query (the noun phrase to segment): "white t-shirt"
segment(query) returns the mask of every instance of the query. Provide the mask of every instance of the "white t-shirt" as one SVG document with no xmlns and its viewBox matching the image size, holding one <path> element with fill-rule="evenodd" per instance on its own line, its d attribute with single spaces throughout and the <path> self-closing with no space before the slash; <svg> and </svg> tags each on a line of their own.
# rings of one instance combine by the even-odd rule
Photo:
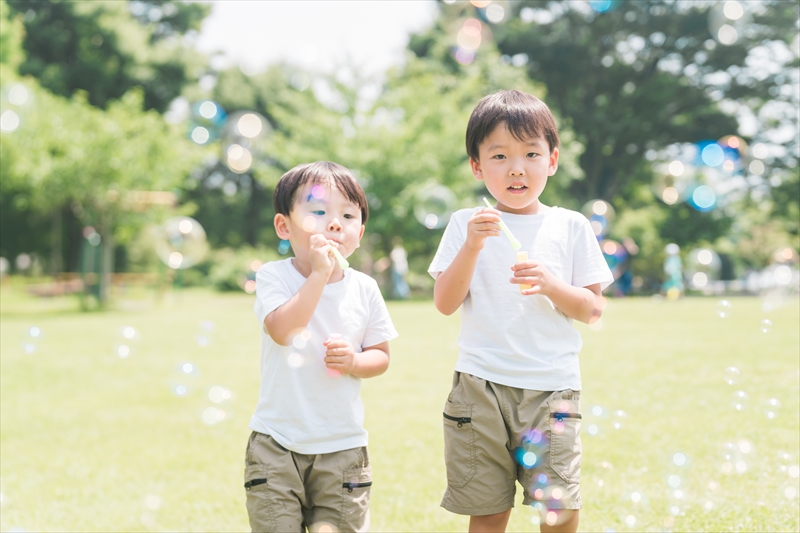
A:
<svg viewBox="0 0 800 533">
<path fill-rule="evenodd" d="M 261 384 L 258 404 L 249 425 L 252 430 L 270 435 L 282 446 L 297 453 L 312 454 L 328 453 L 367 445 L 367 433 L 363 427 L 364 413 L 360 395 L 361 379 L 348 375 L 337 375 L 325 366 L 324 359 L 326 350 L 322 343 L 334 333 L 351 342 L 356 352 L 392 339 L 398 336 L 376 282 L 366 274 L 350 269 L 345 270 L 343 280 L 326 285 L 318 305 L 304 333 L 299 330 L 290 346 L 279 346 L 265 331 L 264 320 L 268 314 L 290 299 L 307 280 L 292 264 L 291 259 L 265 263 L 256 275 L 256 300 L 254 308 L 261 328 Z"/>
<path fill-rule="evenodd" d="M 479 255 L 467 295 L 461 308 L 461 327 L 458 340 L 459 352 L 456 369 L 499 384 L 530 390 L 554 391 L 568 389 L 581 390 L 581 382 L 578 355 L 582 346 L 580 334 L 572 325 L 572 320 L 555 308 L 547 297 L 540 295 L 525 296 L 519 293 L 519 286 L 508 281 L 514 274 L 510 268 L 516 262 L 516 253 L 505 235 L 487 238 Z M 502 214 L 502 219 L 522 245 L 520 251 L 528 251 L 528 259 L 541 261 L 553 275 L 574 286 L 583 287 L 598 283 L 604 288 L 614 281 L 588 220 L 581 214 L 570 210 L 554 207 L 543 213 L 535 215 Z M 479 208 L 461 209 L 452 215 L 428 272 L 435 277 L 450 265 L 466 239 L 468 219 Z"/>
</svg>

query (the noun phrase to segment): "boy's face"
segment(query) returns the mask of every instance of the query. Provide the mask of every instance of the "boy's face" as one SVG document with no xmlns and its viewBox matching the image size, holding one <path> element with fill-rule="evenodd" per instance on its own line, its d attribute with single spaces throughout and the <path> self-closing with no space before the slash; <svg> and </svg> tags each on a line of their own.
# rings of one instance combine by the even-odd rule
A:
<svg viewBox="0 0 800 533">
<path fill-rule="evenodd" d="M 308 183 L 296 192 L 290 215 L 276 214 L 274 221 L 276 231 L 279 237 L 290 241 L 296 259 L 304 266 L 310 264 L 309 253 L 311 235 L 320 234 L 328 240 L 338 244 L 337 248 L 343 257 L 349 257 L 359 245 L 366 226 L 362 224 L 361 208 L 347 198 L 333 183 Z"/>
<path fill-rule="evenodd" d="M 514 137 L 503 122 L 498 125 L 483 141 L 479 146 L 479 160 L 470 159 L 471 168 L 476 178 L 484 181 L 489 192 L 497 201 L 497 210 L 518 214 L 538 214 L 540 205 L 539 197 L 545 187 L 548 177 L 555 173 L 558 163 L 558 149 L 556 148 L 550 153 L 548 143 L 543 139 L 539 138 L 520 141 Z"/>
</svg>

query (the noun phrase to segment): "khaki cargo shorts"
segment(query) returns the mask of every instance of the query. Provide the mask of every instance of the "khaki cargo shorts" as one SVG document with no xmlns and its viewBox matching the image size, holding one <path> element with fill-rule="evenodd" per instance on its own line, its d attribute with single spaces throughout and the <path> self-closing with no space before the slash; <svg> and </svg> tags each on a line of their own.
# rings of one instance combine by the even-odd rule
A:
<svg viewBox="0 0 800 533">
<path fill-rule="evenodd" d="M 533 505 L 541 509 L 581 509 L 581 501 L 579 489 L 581 451 L 580 432 L 581 416 L 579 391 L 535 391 L 505 386 L 455 371 L 452 389 L 444 408 L 444 430 L 445 458 L 448 486 L 440 506 L 454 513 L 479 516 L 503 512 L 513 507 L 517 480 L 524 489 L 523 505 Z"/>
<path fill-rule="evenodd" d="M 369 502 L 372 479 L 367 447 L 362 447 L 324 454 L 306 455 L 290 451 L 280 445 L 269 435 L 253 432 L 249 439 L 245 461 L 244 484 L 247 496 L 246 504 L 252 532 L 300 533 L 307 530 L 314 533 L 365 532 L 369 527 Z"/>
</svg>

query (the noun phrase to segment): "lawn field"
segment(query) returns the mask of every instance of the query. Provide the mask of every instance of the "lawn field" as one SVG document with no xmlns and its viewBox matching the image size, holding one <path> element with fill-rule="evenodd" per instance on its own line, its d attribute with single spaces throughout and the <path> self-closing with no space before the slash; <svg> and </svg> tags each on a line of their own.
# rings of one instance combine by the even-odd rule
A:
<svg viewBox="0 0 800 533">
<path fill-rule="evenodd" d="M 81 314 L 74 299 L 31 299 L 18 288 L 4 287 L 0 295 L 0 531 L 248 531 L 242 475 L 248 423 L 258 395 L 259 336 L 250 296 L 193 290 L 167 294 L 160 300 L 147 293 L 120 297 L 114 311 Z M 728 317 L 717 315 L 718 298 L 689 298 L 678 301 L 632 299 L 610 300 L 600 328 L 578 325 L 584 337 L 582 411 L 582 531 L 798 531 L 800 488 L 800 307 L 797 300 L 766 314 L 757 298 L 732 298 Z M 468 520 L 438 507 L 445 487 L 441 416 L 457 354 L 458 316 L 442 317 L 429 301 L 389 303 L 400 337 L 391 343 L 392 363 L 386 375 L 364 381 L 362 388 L 374 478 L 371 501 L 372 531 L 464 531 Z M 519 493 L 508 531 L 539 531 L 535 510 L 522 507 Z M 126 326 L 136 329 L 132 339 L 124 338 Z M 759 325 L 765 318 L 773 323 L 764 333 Z M 727 367 L 737 367 L 739 376 L 726 373 Z"/>
</svg>

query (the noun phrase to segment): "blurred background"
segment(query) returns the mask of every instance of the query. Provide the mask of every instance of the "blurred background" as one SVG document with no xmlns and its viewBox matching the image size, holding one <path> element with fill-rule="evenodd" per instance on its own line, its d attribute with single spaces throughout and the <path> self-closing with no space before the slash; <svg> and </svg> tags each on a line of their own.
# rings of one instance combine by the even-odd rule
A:
<svg viewBox="0 0 800 533">
<path fill-rule="evenodd" d="M 799 64 L 798 7 L 792 2 L 613 0 L 526 2 L 499 1 L 262 3 L 257 2 L 191 3 L 163 1 L 81 2 L 2 0 L 2 128 L 0 268 L 39 295 L 77 293 L 85 309 L 107 305 L 119 287 L 212 286 L 222 291 L 253 291 L 254 268 L 291 252 L 273 233 L 271 195 L 277 179 L 294 164 L 331 159 L 352 168 L 366 189 L 372 213 L 362 245 L 350 263 L 377 278 L 388 298 L 429 297 L 433 283 L 425 271 L 452 211 L 477 204 L 486 191 L 469 172 L 463 138 L 467 118 L 480 96 L 502 88 L 517 88 L 541 96 L 557 115 L 563 142 L 560 169 L 543 194 L 543 202 L 583 211 L 592 222 L 603 251 L 619 280 L 608 290 L 611 295 L 791 292 L 797 285 L 799 200 L 798 141 Z"/>
</svg>

